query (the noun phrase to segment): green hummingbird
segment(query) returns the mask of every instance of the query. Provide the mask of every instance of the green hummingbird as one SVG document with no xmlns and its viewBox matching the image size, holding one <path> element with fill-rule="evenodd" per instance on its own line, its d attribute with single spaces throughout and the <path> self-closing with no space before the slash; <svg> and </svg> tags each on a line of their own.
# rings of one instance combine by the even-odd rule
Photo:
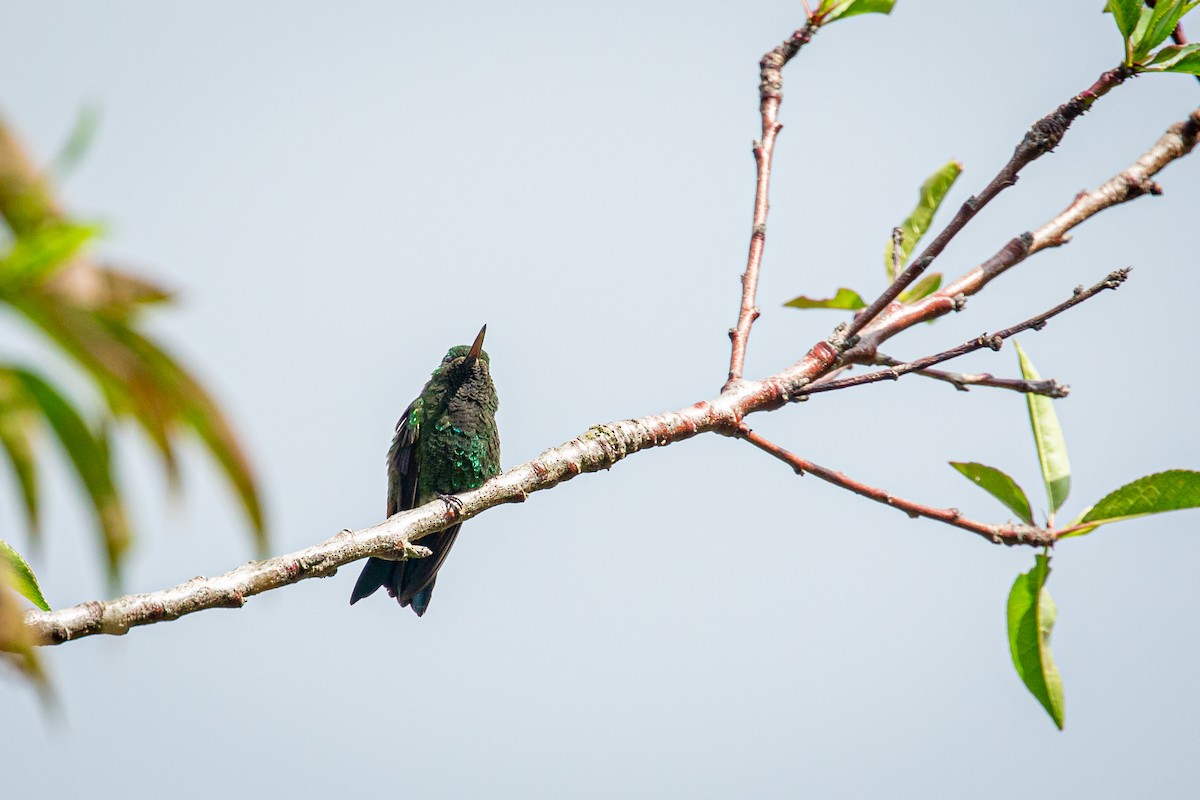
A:
<svg viewBox="0 0 1200 800">
<path fill-rule="evenodd" d="M 487 325 L 482 327 L 472 345 L 451 347 L 419 395 L 401 415 L 387 458 L 388 489 L 387 516 L 422 505 L 433 499 L 476 488 L 499 472 L 499 439 L 495 416 L 499 401 L 489 372 L 490 358 L 482 348 Z M 437 574 L 456 538 L 460 523 L 419 540 L 433 552 L 428 557 L 398 561 L 369 558 L 352 591 L 351 605 L 382 587 L 403 606 L 410 606 L 421 617 L 429 605 Z"/>
</svg>

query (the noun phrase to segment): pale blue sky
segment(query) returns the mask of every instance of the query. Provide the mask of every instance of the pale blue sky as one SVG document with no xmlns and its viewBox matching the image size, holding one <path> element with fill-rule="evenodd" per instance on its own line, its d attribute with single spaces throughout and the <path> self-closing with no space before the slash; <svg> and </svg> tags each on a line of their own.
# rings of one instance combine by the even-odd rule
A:
<svg viewBox="0 0 1200 800">
<path fill-rule="evenodd" d="M 742 443 L 712 436 L 654 451 L 468 523 L 422 620 L 381 597 L 348 606 L 357 567 L 255 598 L 246 606 L 45 651 L 65 709 L 65 725 L 47 725 L 31 693 L 6 680 L 0 739 L 6 797 L 206 798 L 217 794 L 455 797 L 1195 797 L 1200 791 L 1199 511 L 1126 524 L 1059 547 L 1050 586 L 1060 610 L 1052 644 L 1065 681 L 1067 730 L 1059 734 L 1013 673 L 1003 627 L 1006 591 L 1034 555 L 900 514 L 793 473 Z M 182 304 L 152 326 L 215 389 L 259 465 L 277 554 L 380 520 L 384 509 L 383 459 L 396 418 L 449 346 L 467 342 L 486 321 L 507 467 L 604 421 L 676 408 L 713 395 L 723 382 L 750 224 L 758 58 L 801 23 L 799 2 L 422 3 L 0 3 L 0 110 L 42 159 L 53 155 L 83 104 L 100 106 L 104 122 L 86 159 L 62 190 L 71 210 L 111 225 L 101 250 L 180 290 Z M 767 253 L 747 368 L 752 377 L 778 370 L 830 331 L 837 315 L 780 308 L 791 296 L 851 286 L 872 295 L 883 287 L 881 248 L 927 174 L 950 157 L 967 166 L 952 202 L 980 190 L 1030 125 L 1119 60 L 1120 42 L 1099 1 L 987 3 L 901 1 L 893 16 L 848 19 L 821 33 L 788 69 Z M 1058 407 L 1075 466 L 1070 514 L 1134 477 L 1168 467 L 1199 468 L 1194 361 L 1200 156 L 1161 174 L 1165 195 L 1102 214 L 1077 231 L 1074 244 L 1034 258 L 971 301 L 965 313 L 894 340 L 888 352 L 910 358 L 1025 319 L 1120 266 L 1135 266 L 1130 283 L 1021 340 L 1041 371 L 1074 387 Z M 1043 506 L 1020 396 L 909 380 L 838 393 L 751 422 L 802 455 L 908 496 L 1002 522 L 1008 513 L 944 464 L 973 459 L 1010 470 Z M 957 275 L 1121 169 L 1200 102 L 1194 79 L 1172 75 L 1130 81 L 1075 124 L 1059 152 L 1036 163 L 949 248 L 938 267 Z M 126 589 L 143 592 L 232 568 L 253 555 L 229 495 L 199 452 L 186 459 L 184 500 L 171 504 L 147 447 L 127 435 L 119 458 L 140 534 Z M 48 482 L 47 548 L 34 561 L 53 605 L 104 596 L 99 559 L 73 488 L 59 464 Z M 961 368 L 1013 374 L 1017 357 L 1011 348 L 966 359 Z M 37 351 L 22 328 L 0 317 L 2 354 Z M 0 485 L 0 527 L 18 524 L 6 477 Z"/>
</svg>

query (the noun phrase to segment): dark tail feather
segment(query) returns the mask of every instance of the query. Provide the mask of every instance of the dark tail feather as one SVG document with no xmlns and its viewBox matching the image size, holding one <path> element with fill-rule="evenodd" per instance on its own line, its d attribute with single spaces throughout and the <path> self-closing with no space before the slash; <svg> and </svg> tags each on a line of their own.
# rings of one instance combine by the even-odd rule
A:
<svg viewBox="0 0 1200 800">
<path fill-rule="evenodd" d="M 373 558 L 369 558 L 356 583 L 352 593 L 350 601 L 351 605 L 362 599 L 371 595 L 381 587 L 385 585 L 389 587 L 389 593 L 395 596 L 399 581 L 399 569 L 402 562 Z"/>
<path fill-rule="evenodd" d="M 402 605 L 410 605 L 419 618 L 423 616 L 430 602 L 434 586 L 436 580 L 436 576 L 422 589 L 411 597 L 407 603 L 402 602 Z"/>
</svg>

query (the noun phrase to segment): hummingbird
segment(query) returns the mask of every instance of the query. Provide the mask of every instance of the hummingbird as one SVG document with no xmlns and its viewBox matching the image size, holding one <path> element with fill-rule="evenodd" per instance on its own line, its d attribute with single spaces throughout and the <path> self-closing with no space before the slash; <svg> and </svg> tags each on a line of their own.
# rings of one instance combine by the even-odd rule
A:
<svg viewBox="0 0 1200 800">
<path fill-rule="evenodd" d="M 487 326 L 482 327 L 472 345 L 451 347 L 418 396 L 400 416 L 386 460 L 388 480 L 387 516 L 419 506 L 441 496 L 450 505 L 449 495 L 476 488 L 499 472 L 499 439 L 495 416 L 499 401 L 489 372 L 490 358 L 482 348 Z M 426 613 L 438 573 L 462 525 L 456 524 L 419 540 L 433 552 L 428 557 L 397 561 L 369 558 L 357 581 L 350 599 L 351 605 L 382 587 L 404 607 L 409 605 L 419 617 Z"/>
</svg>

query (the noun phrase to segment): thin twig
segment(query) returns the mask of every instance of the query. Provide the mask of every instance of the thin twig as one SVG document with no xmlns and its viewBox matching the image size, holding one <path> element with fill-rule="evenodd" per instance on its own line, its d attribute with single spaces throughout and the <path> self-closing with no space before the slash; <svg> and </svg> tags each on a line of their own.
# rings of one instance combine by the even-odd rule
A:
<svg viewBox="0 0 1200 800">
<path fill-rule="evenodd" d="M 1097 99 L 1122 83 L 1134 73 L 1128 68 L 1122 65 L 1103 73 L 1094 84 L 1033 125 L 1016 148 L 1011 158 L 979 195 L 967 199 L 950 222 L 874 302 L 856 315 L 844 335 L 848 340 L 870 323 L 914 281 L 922 274 L 953 238 L 977 213 L 1002 191 L 1016 183 L 1020 171 L 1030 163 L 1056 147 L 1073 121 L 1089 109 Z"/>
<path fill-rule="evenodd" d="M 766 234 L 766 223 L 769 210 L 769 188 L 775 141 L 782 126 L 778 121 L 778 111 L 782 101 L 782 69 L 816 33 L 818 26 L 811 19 L 781 44 L 763 56 L 760 62 L 760 109 L 762 125 L 762 138 L 754 143 L 753 151 L 757 168 L 757 177 L 751 236 L 746 268 L 741 279 L 743 288 L 739 316 L 735 327 L 730 329 L 731 353 L 727 387 L 743 378 L 746 348 L 751 327 L 761 312 L 755 303 Z"/>
<path fill-rule="evenodd" d="M 958 509 L 932 507 L 894 495 L 882 489 L 860 482 L 843 474 L 821 466 L 790 452 L 743 426 L 744 430 L 739 435 L 754 446 L 789 465 L 800 475 L 807 473 L 864 497 L 905 512 L 912 518 L 925 517 L 972 532 L 994 543 L 1012 545 L 1052 546 L 1056 540 L 1055 532 L 1021 523 L 1007 523 L 1003 525 L 988 524 L 964 517 Z"/>
<path fill-rule="evenodd" d="M 1062 398 L 1069 395 L 1069 387 L 1053 379 L 1033 381 L 1022 379 L 997 378 L 989 373 L 972 373 L 950 372 L 933 369 L 919 369 L 914 372 L 918 375 L 950 383 L 959 391 L 968 391 L 970 386 L 979 386 L 1004 389 L 1024 393 L 1037 394 L 1053 398 Z M 900 367 L 908 363 L 879 353 L 873 363 L 877 366 Z"/>
<path fill-rule="evenodd" d="M 1041 330 L 1051 318 L 1085 301 L 1107 289 L 1115 289 L 1128 278 L 1129 267 L 1111 272 L 1105 279 L 1088 289 L 1077 287 L 1071 298 L 1042 313 L 1015 325 L 992 334 L 985 334 L 946 351 L 877 371 L 825 383 L 814 384 L 804 389 L 804 394 L 832 391 L 884 380 L 897 380 L 903 375 L 924 370 L 932 366 L 983 348 L 999 350 L 1004 340 L 1024 330 Z"/>
</svg>

